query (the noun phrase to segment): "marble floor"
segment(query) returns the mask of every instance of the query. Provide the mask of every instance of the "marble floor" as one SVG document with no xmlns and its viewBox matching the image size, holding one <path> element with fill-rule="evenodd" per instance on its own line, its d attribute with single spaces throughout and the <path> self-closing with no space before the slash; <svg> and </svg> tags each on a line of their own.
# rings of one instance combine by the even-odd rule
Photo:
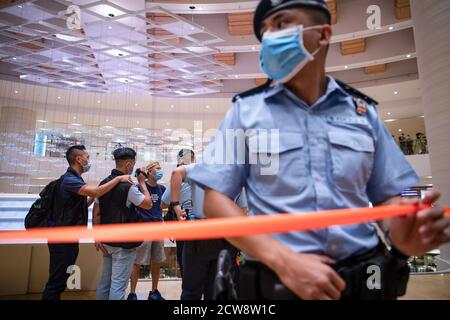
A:
<svg viewBox="0 0 450 320">
<path fill-rule="evenodd" d="M 412 275 L 408 287 L 407 294 L 399 299 L 403 300 L 450 300 L 450 274 L 438 274 L 436 275 Z M 181 292 L 181 281 L 177 280 L 161 280 L 159 286 L 159 290 L 164 297 L 169 300 L 178 300 Z M 69 300 L 95 300 L 95 292 L 91 291 L 67 291 L 63 294 L 62 299 Z M 151 290 L 151 281 L 147 280 L 143 280 L 138 283 L 137 291 L 138 299 L 141 300 L 146 300 L 148 295 L 149 290 Z M 28 294 L 26 295 L 0 296 L 0 300 L 8 299 L 9 300 L 39 300 L 41 296 L 40 294 Z"/>
</svg>

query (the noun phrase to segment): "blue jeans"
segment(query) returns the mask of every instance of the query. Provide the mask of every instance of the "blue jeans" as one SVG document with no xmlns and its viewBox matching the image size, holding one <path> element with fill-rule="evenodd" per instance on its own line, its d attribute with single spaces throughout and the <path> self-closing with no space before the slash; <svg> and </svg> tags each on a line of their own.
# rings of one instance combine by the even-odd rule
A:
<svg viewBox="0 0 450 320">
<path fill-rule="evenodd" d="M 109 255 L 103 257 L 103 270 L 101 279 L 98 285 L 96 294 L 97 300 L 125 300 L 125 293 L 132 270 L 133 265 L 136 257 L 136 249 L 125 249 L 118 247 L 112 247 L 104 244 L 105 249 L 108 251 Z"/>
</svg>

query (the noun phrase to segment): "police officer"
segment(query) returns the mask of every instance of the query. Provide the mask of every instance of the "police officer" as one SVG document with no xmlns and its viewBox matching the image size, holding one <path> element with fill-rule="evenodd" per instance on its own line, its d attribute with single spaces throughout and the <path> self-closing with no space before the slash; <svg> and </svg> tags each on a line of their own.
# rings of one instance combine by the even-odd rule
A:
<svg viewBox="0 0 450 320">
<path fill-rule="evenodd" d="M 272 82 L 235 97 L 233 106 L 226 115 L 214 140 L 229 130 L 243 130 L 250 133 L 245 142 L 245 157 L 239 154 L 238 149 L 229 149 L 226 158 L 236 160 L 225 164 L 211 162 L 199 164 L 190 172 L 190 179 L 205 189 L 205 212 L 208 217 L 236 217 L 242 214 L 232 200 L 245 185 L 250 215 L 307 212 L 331 209 L 367 207 L 370 203 L 380 205 L 411 203 L 398 197 L 402 190 L 418 183 L 419 179 L 386 129 L 375 108 L 376 102 L 357 91 L 325 74 L 325 63 L 332 32 L 330 25 L 330 14 L 324 0 L 261 0 L 257 7 L 254 19 L 254 32 L 261 43 L 260 65 Z M 442 207 L 435 206 L 405 217 L 390 218 L 380 222 L 392 248 L 389 252 L 381 246 L 374 225 L 370 223 L 331 227 L 321 230 L 234 238 L 228 240 L 247 254 L 247 262 L 241 271 L 241 298 L 256 299 L 296 298 L 307 299 L 393 299 L 404 293 L 408 275 L 407 256 L 420 255 L 450 240 L 444 230 L 450 225 Z M 264 163 L 247 161 L 251 156 L 266 153 L 266 148 L 255 147 L 249 129 L 279 129 L 278 147 L 269 153 L 278 156 L 279 170 L 272 174 L 263 174 Z M 364 288 L 365 266 L 379 263 L 381 268 L 381 288 Z M 421 202 L 425 204 L 433 204 L 440 196 L 437 191 L 430 191 Z M 216 155 L 219 151 L 213 142 L 205 150 L 205 155 Z M 247 159 L 243 164 L 239 159 Z"/>
<path fill-rule="evenodd" d="M 182 254 L 183 267 L 181 300 L 199 300 L 203 297 L 204 300 L 211 300 L 213 297 L 214 282 L 218 256 L 221 250 L 226 249 L 235 260 L 238 251 L 224 239 L 211 239 L 209 240 L 199 240 L 185 241 Z M 185 153 L 185 155 L 189 155 L 192 159 L 185 159 L 180 162 L 180 155 L 183 150 L 181 150 L 179 156 L 179 163 L 187 164 L 179 166 L 172 172 L 170 184 L 167 188 L 162 200 L 164 201 L 169 197 L 179 220 L 198 220 L 206 218 L 203 213 L 204 191 L 196 185 L 189 182 L 189 175 L 195 166 L 195 157 L 193 153 Z M 190 210 L 182 209 L 180 202 L 182 199 L 181 193 L 183 189 L 183 183 L 188 183 L 191 188 L 192 206 Z M 245 192 L 244 190 L 237 195 L 236 202 L 241 211 L 247 207 Z"/>
</svg>

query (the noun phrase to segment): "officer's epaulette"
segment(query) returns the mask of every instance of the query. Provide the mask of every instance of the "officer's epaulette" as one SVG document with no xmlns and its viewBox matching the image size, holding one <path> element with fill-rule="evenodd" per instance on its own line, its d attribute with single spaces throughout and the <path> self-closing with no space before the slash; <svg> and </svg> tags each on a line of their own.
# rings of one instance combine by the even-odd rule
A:
<svg viewBox="0 0 450 320">
<path fill-rule="evenodd" d="M 246 91 L 238 94 L 233 97 L 232 101 L 233 103 L 239 98 L 243 98 L 254 95 L 263 91 L 271 85 L 272 81 L 273 80 L 269 79 L 264 84 Z"/>
<path fill-rule="evenodd" d="M 378 105 L 378 102 L 375 100 L 369 97 L 363 93 L 347 84 L 337 79 L 334 80 L 338 83 L 339 87 L 340 86 L 349 94 L 355 98 L 364 100 L 366 103 L 374 105 Z"/>
</svg>

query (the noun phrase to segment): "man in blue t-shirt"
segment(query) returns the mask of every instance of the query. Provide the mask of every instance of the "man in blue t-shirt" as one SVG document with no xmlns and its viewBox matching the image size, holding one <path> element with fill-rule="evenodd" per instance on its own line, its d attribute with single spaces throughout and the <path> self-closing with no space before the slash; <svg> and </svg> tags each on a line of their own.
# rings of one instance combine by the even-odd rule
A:
<svg viewBox="0 0 450 320">
<path fill-rule="evenodd" d="M 91 167 L 89 159 L 89 154 L 84 145 L 73 145 L 66 152 L 66 160 L 68 161 L 69 167 L 57 185 L 55 201 L 52 216 L 48 223 L 50 227 L 57 226 L 71 226 L 82 225 L 87 226 L 88 218 L 88 208 L 97 197 L 101 197 L 112 189 L 120 182 L 132 182 L 130 175 L 125 175 L 118 177 L 103 185 L 99 186 L 90 186 L 85 183 L 81 175 L 89 171 Z M 48 243 L 50 258 L 49 277 L 42 296 L 42 300 L 59 300 L 61 293 L 66 289 L 66 282 L 70 274 L 67 272 L 67 268 L 75 264 L 79 250 L 79 243 Z"/>
<path fill-rule="evenodd" d="M 130 283 L 130 292 L 128 296 L 128 300 L 137 300 L 136 288 L 140 272 L 140 265 L 151 265 L 152 285 L 152 289 L 149 293 L 148 300 L 165 300 L 158 290 L 158 285 L 160 274 L 160 264 L 166 259 L 164 249 L 164 240 L 159 241 L 146 241 L 140 246 L 137 249 L 135 262 L 131 276 Z M 153 205 L 151 209 L 145 209 L 139 208 L 137 209 L 141 217 L 144 222 L 159 222 L 163 221 L 162 206 L 161 198 L 165 191 L 165 187 L 157 183 L 163 176 L 163 172 L 158 161 L 151 161 L 145 168 L 147 177 L 146 186 L 152 200 Z"/>
</svg>

